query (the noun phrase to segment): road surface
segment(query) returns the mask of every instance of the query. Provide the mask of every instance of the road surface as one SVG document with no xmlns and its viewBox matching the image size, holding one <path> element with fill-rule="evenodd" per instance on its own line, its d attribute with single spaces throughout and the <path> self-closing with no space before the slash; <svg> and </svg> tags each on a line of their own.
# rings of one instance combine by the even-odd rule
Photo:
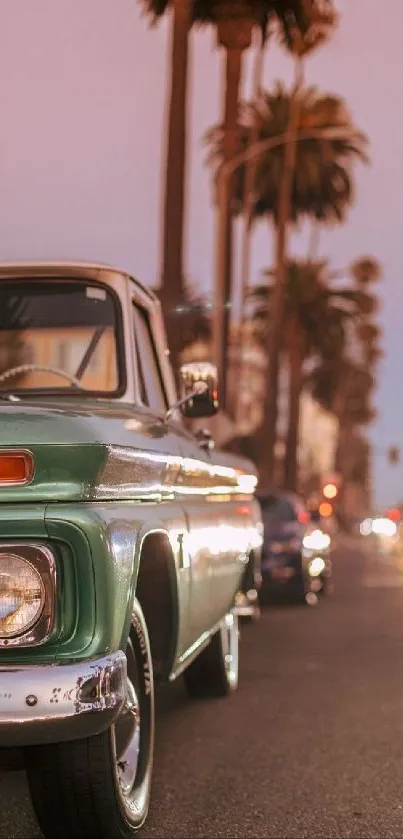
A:
<svg viewBox="0 0 403 839">
<path fill-rule="evenodd" d="M 245 628 L 242 639 L 242 677 L 239 692 L 227 701 L 188 702 L 181 682 L 160 693 L 158 698 L 157 739 L 153 799 L 149 819 L 141 834 L 144 839 L 209 839 L 264 838 L 367 837 L 382 839 L 403 838 L 403 570 L 376 554 L 358 552 L 352 540 L 334 559 L 335 593 L 317 607 L 286 607 L 266 610 L 259 624 Z M 22 774 L 0 775 L 0 839 L 39 839 Z"/>
</svg>

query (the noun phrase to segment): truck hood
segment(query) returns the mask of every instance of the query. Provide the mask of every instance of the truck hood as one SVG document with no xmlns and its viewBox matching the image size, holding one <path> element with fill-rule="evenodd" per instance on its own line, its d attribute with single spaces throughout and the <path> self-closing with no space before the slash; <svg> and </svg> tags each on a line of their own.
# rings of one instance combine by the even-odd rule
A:
<svg viewBox="0 0 403 839">
<path fill-rule="evenodd" d="M 147 411 L 119 403 L 64 398 L 59 400 L 29 402 L 25 399 L 19 403 L 0 402 L 0 449 L 25 448 L 32 452 L 35 462 L 35 474 L 29 486 L 0 486 L 0 502 L 73 501 L 91 499 L 102 476 L 110 446 L 128 447 L 134 450 L 172 454 L 161 427 Z"/>
</svg>

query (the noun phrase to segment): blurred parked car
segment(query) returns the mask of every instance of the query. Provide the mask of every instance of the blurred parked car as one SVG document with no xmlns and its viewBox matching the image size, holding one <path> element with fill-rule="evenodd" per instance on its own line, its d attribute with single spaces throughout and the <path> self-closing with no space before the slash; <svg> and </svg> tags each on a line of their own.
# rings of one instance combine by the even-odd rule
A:
<svg viewBox="0 0 403 839">
<path fill-rule="evenodd" d="M 264 539 L 262 559 L 262 578 L 261 601 L 266 602 L 284 598 L 297 602 L 317 603 L 318 594 L 325 592 L 328 586 L 332 571 L 330 555 L 331 536 L 323 531 L 320 525 L 320 516 L 316 511 L 309 512 L 301 498 L 294 494 L 275 491 L 271 493 L 261 493 L 258 497 L 261 506 L 264 531 Z"/>
</svg>

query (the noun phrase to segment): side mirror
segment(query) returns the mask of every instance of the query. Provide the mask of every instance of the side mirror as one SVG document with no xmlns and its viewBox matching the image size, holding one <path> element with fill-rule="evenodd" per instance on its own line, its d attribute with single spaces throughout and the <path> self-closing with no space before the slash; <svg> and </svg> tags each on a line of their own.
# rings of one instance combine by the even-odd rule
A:
<svg viewBox="0 0 403 839">
<path fill-rule="evenodd" d="M 179 373 L 180 393 L 180 403 L 182 414 L 188 418 L 194 418 L 209 417 L 214 415 L 219 411 L 218 386 L 218 372 L 216 366 L 208 362 L 190 362 L 181 366 Z"/>
</svg>

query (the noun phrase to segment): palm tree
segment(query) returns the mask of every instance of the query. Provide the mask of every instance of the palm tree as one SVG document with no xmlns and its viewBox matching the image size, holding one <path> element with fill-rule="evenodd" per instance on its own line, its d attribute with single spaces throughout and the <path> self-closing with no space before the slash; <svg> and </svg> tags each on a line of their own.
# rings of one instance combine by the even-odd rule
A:
<svg viewBox="0 0 403 839">
<path fill-rule="evenodd" d="M 299 118 L 300 98 L 296 95 L 304 83 L 305 62 L 317 49 L 326 44 L 334 32 L 338 21 L 338 16 L 330 0 L 325 0 L 312 9 L 308 29 L 304 34 L 297 28 L 291 27 L 283 33 L 282 44 L 294 60 L 295 66 L 295 80 L 290 102 L 288 129 L 288 139 L 285 146 L 283 175 L 279 203 L 279 217 L 277 241 L 277 279 L 279 306 L 281 305 L 281 295 L 280 291 L 284 283 L 285 261 L 287 250 L 287 233 L 292 195 L 292 185 L 296 162 L 296 136 Z M 272 347 L 270 357 L 275 360 L 279 338 L 273 331 Z M 313 254 L 311 246 L 311 259 Z"/>
<path fill-rule="evenodd" d="M 243 206 L 244 228 L 241 267 L 241 318 L 245 309 L 249 284 L 249 279 L 251 244 L 251 239 L 253 216 L 253 191 L 257 159 L 252 157 L 245 165 L 245 171 L 243 197 Z M 260 42 L 257 50 L 253 74 L 253 92 L 252 101 L 257 101 L 262 91 L 262 82 L 265 51 L 270 32 L 268 26 L 262 26 L 260 32 Z M 249 149 L 259 140 L 259 127 L 255 124 L 251 124 L 248 142 Z"/>
<path fill-rule="evenodd" d="M 282 348 L 287 358 L 289 374 L 289 408 L 284 475 L 284 487 L 296 491 L 298 483 L 297 455 L 299 435 L 300 400 L 304 382 L 304 369 L 308 358 L 339 356 L 346 342 L 348 322 L 361 321 L 363 312 L 368 310 L 368 295 L 363 290 L 344 286 L 333 287 L 327 261 L 315 262 L 307 260 L 289 260 L 286 264 L 285 299 L 283 318 L 281 326 Z M 265 274 L 270 280 L 268 285 L 259 286 L 250 293 L 253 304 L 252 319 L 259 327 L 260 334 L 269 332 L 273 327 L 272 303 L 276 279 L 276 270 L 272 269 Z"/>
<path fill-rule="evenodd" d="M 355 127 L 343 99 L 336 95 L 320 93 L 315 86 L 302 87 L 298 94 L 300 101 L 296 161 L 290 210 L 290 221 L 298 223 L 304 216 L 325 223 L 339 223 L 344 221 L 348 207 L 353 199 L 353 165 L 356 160 L 368 162 L 365 152 L 367 137 Z M 256 101 L 245 105 L 242 110 L 238 130 L 241 151 L 247 149 L 251 127 L 257 123 L 259 142 L 277 138 L 286 134 L 291 104 L 291 94 L 281 82 L 277 82 L 272 91 L 262 92 Z M 260 156 L 256 169 L 253 193 L 253 222 L 266 217 L 278 227 L 279 217 L 279 202 L 284 166 L 285 144 L 278 144 Z M 213 169 L 216 178 L 224 161 L 223 146 L 224 131 L 222 126 L 215 126 L 206 132 L 205 139 L 208 150 L 206 161 Z M 238 168 L 233 208 L 237 213 L 242 213 L 246 166 Z"/>
<path fill-rule="evenodd" d="M 188 37 L 193 15 L 193 0 L 173 0 L 172 5 L 171 53 L 167 148 L 164 203 L 162 280 L 159 293 L 164 311 L 172 364 L 175 370 L 177 364 L 180 347 L 178 332 L 175 328 L 172 313 L 183 300 L 183 242 L 185 199 L 187 142 L 186 138 L 188 78 Z M 169 0 L 143 0 L 147 10 L 152 15 L 153 23 L 167 11 Z"/>
<path fill-rule="evenodd" d="M 341 435 L 348 437 L 351 426 L 369 423 L 374 417 L 374 412 L 370 400 L 375 383 L 374 373 L 365 369 L 345 353 L 343 355 L 324 358 L 319 361 L 318 366 L 310 373 L 309 384 L 314 397 L 325 409 L 334 413 L 339 421 Z M 335 469 L 339 465 L 341 445 L 339 440 Z"/>
<path fill-rule="evenodd" d="M 147 0 L 140 0 L 154 22 L 160 18 L 172 7 L 173 12 L 170 95 L 164 212 L 164 241 L 161 298 L 167 314 L 167 329 L 170 342 L 172 363 L 175 367 L 180 347 L 180 336 L 168 313 L 181 304 L 183 292 L 183 228 L 187 146 L 186 142 L 188 43 L 189 30 L 194 23 L 202 25 L 211 24 L 217 28 L 218 44 L 226 49 L 226 81 L 224 110 L 225 144 L 224 152 L 227 160 L 236 152 L 237 144 L 238 100 L 243 54 L 251 42 L 253 25 L 265 26 L 274 15 L 285 27 L 300 26 L 304 32 L 307 11 L 317 0 Z M 230 285 L 231 235 L 227 241 L 228 289 Z"/>
<path fill-rule="evenodd" d="M 338 420 L 339 432 L 335 456 L 334 469 L 341 477 L 341 485 L 336 501 L 336 512 L 342 524 L 348 522 L 348 498 L 346 491 L 350 483 L 357 481 L 357 464 L 360 459 L 360 443 L 364 429 L 377 417 L 372 402 L 372 397 L 376 382 L 374 371 L 367 370 L 350 359 L 347 354 L 322 365 L 313 374 L 313 395 L 324 407 L 334 411 Z"/>
<path fill-rule="evenodd" d="M 326 408 L 334 412 L 339 421 L 339 436 L 334 467 L 341 473 L 344 482 L 348 481 L 355 455 L 356 430 L 372 422 L 376 415 L 372 402 L 372 398 L 376 382 L 376 371 L 378 362 L 382 356 L 381 341 L 382 333 L 374 318 L 378 307 L 376 295 L 368 291 L 368 284 L 380 279 L 382 275 L 381 265 L 371 257 L 366 257 L 354 262 L 349 269 L 350 275 L 357 288 L 364 291 L 367 308 L 354 330 L 342 353 L 322 358 L 310 377 L 310 387 L 315 398 Z M 343 492 L 339 501 L 342 505 Z"/>
<path fill-rule="evenodd" d="M 272 92 L 262 92 L 257 102 L 247 104 L 242 110 L 239 128 L 240 148 L 246 148 L 252 124 L 257 125 L 259 141 L 286 135 L 294 100 L 298 96 L 298 114 L 296 164 L 293 173 L 289 219 L 294 223 L 306 217 L 321 223 L 339 223 L 344 221 L 347 209 L 353 200 L 353 165 L 356 160 L 366 161 L 365 149 L 367 141 L 365 136 L 355 128 L 343 99 L 335 95 L 319 93 L 316 87 L 302 87 L 292 94 L 279 81 Z M 253 220 L 268 218 L 278 232 L 280 221 L 280 201 L 282 193 L 286 151 L 284 145 L 273 148 L 261 157 L 256 168 L 253 195 Z M 278 343 L 273 356 L 274 335 L 267 333 L 267 346 L 269 365 L 269 375 L 264 412 L 265 419 L 258 434 L 261 450 L 267 452 L 267 461 L 262 471 L 262 483 L 270 485 L 272 481 L 277 420 Z M 223 146 L 223 128 L 215 125 L 206 135 L 208 150 L 207 161 L 217 174 L 224 161 Z M 245 167 L 241 167 L 237 173 L 234 211 L 242 212 Z M 282 320 L 277 283 L 273 310 L 277 313 L 274 321 L 276 337 Z M 337 132 L 337 137 L 321 136 L 332 131 Z M 318 135 L 309 139 L 303 136 L 308 133 Z"/>
<path fill-rule="evenodd" d="M 334 413 L 338 420 L 338 436 L 334 464 L 334 469 L 341 477 L 341 485 L 336 501 L 336 512 L 342 524 L 348 520 L 345 490 L 350 481 L 357 480 L 357 462 L 360 458 L 360 442 L 362 438 L 362 429 L 373 421 L 377 415 L 372 404 L 372 395 L 376 381 L 373 372 L 367 372 L 348 357 L 347 353 L 322 360 L 312 372 L 309 383 L 312 395 L 325 409 Z"/>
<path fill-rule="evenodd" d="M 295 81 L 295 86 L 299 87 L 303 82 L 303 70 L 305 61 L 313 52 L 327 41 L 335 28 L 338 19 L 331 0 L 322 0 L 322 2 L 312 6 L 307 12 L 307 29 L 303 32 L 300 27 L 290 26 L 281 28 L 279 33 L 281 42 L 290 54 L 294 57 L 296 66 Z M 251 158 L 246 164 L 246 171 L 244 193 L 244 206 L 243 213 L 246 227 L 242 271 L 242 311 L 246 302 L 247 291 L 249 284 L 249 266 L 250 240 L 253 218 L 253 191 L 257 158 Z M 297 114 L 296 109 L 290 108 L 290 118 L 289 127 L 290 140 L 287 146 L 287 150 L 291 155 L 287 166 L 285 160 L 283 183 L 283 198 L 287 198 L 289 205 L 292 174 L 295 164 L 295 146 L 294 125 Z M 262 87 L 261 83 L 264 51 L 269 32 L 267 27 L 262 29 L 262 37 L 261 44 L 256 57 L 253 101 L 257 101 L 260 95 Z M 249 146 L 259 139 L 259 123 L 252 123 L 250 133 Z M 284 209 L 287 210 L 287 202 L 283 200 Z M 283 213 L 287 219 L 289 213 Z"/>
<path fill-rule="evenodd" d="M 379 261 L 370 256 L 364 256 L 352 263 L 349 270 L 351 275 L 358 285 L 365 286 L 378 281 L 382 278 L 382 268 Z"/>
<path fill-rule="evenodd" d="M 303 34 L 296 28 L 291 27 L 283 34 L 284 45 L 295 61 L 295 79 L 294 88 L 290 95 L 287 131 L 288 136 L 284 149 L 284 161 L 278 207 L 278 220 L 276 242 L 276 279 L 273 291 L 273 328 L 269 337 L 268 350 L 269 367 L 268 376 L 268 389 L 276 393 L 279 372 L 282 311 L 285 305 L 287 235 L 291 212 L 292 193 L 297 157 L 297 139 L 300 116 L 301 99 L 298 94 L 303 85 L 305 60 L 317 49 L 328 41 L 336 25 L 337 16 L 331 4 L 324 0 L 323 4 L 313 9 L 308 30 Z M 277 416 L 276 400 L 273 398 L 268 406 L 269 415 L 267 419 L 268 426 L 273 425 L 273 438 L 276 434 Z"/>
<path fill-rule="evenodd" d="M 211 305 L 205 296 L 198 291 L 191 282 L 185 281 L 184 295 L 183 304 L 177 310 L 177 329 L 181 332 L 182 348 L 185 349 L 198 341 L 208 344 L 211 339 Z"/>
<path fill-rule="evenodd" d="M 336 27 L 338 17 L 333 7 L 332 0 L 323 0 L 310 8 L 308 12 L 307 27 L 305 31 L 295 26 L 283 27 L 280 31 L 280 39 L 289 54 L 295 59 L 295 80 L 290 102 L 288 129 L 288 137 L 284 149 L 284 165 L 282 177 L 282 186 L 279 197 L 279 216 L 276 241 L 276 254 L 277 276 L 276 288 L 273 298 L 273 307 L 279 309 L 275 318 L 277 323 L 281 324 L 281 308 L 284 304 L 285 261 L 287 248 L 287 233 L 292 195 L 292 186 L 296 161 L 296 134 L 299 117 L 299 97 L 295 95 L 304 83 L 304 68 L 306 59 L 316 50 L 328 41 Z M 256 158 L 246 164 L 245 191 L 247 195 L 245 202 L 244 213 L 246 230 L 242 269 L 242 313 L 244 309 L 249 281 L 250 243 L 252 232 L 253 194 L 254 178 L 257 162 Z M 281 335 L 275 327 L 270 335 L 269 362 L 269 386 L 277 386 L 279 371 L 280 345 Z M 251 132 L 251 143 L 259 138 L 259 123 L 253 122 Z M 311 244 L 311 258 L 313 258 L 314 239 Z M 254 98 L 257 101 L 260 91 L 259 87 Z M 271 420 L 276 427 L 277 415 Z M 274 411 L 276 403 L 273 399 L 272 406 Z"/>
</svg>

